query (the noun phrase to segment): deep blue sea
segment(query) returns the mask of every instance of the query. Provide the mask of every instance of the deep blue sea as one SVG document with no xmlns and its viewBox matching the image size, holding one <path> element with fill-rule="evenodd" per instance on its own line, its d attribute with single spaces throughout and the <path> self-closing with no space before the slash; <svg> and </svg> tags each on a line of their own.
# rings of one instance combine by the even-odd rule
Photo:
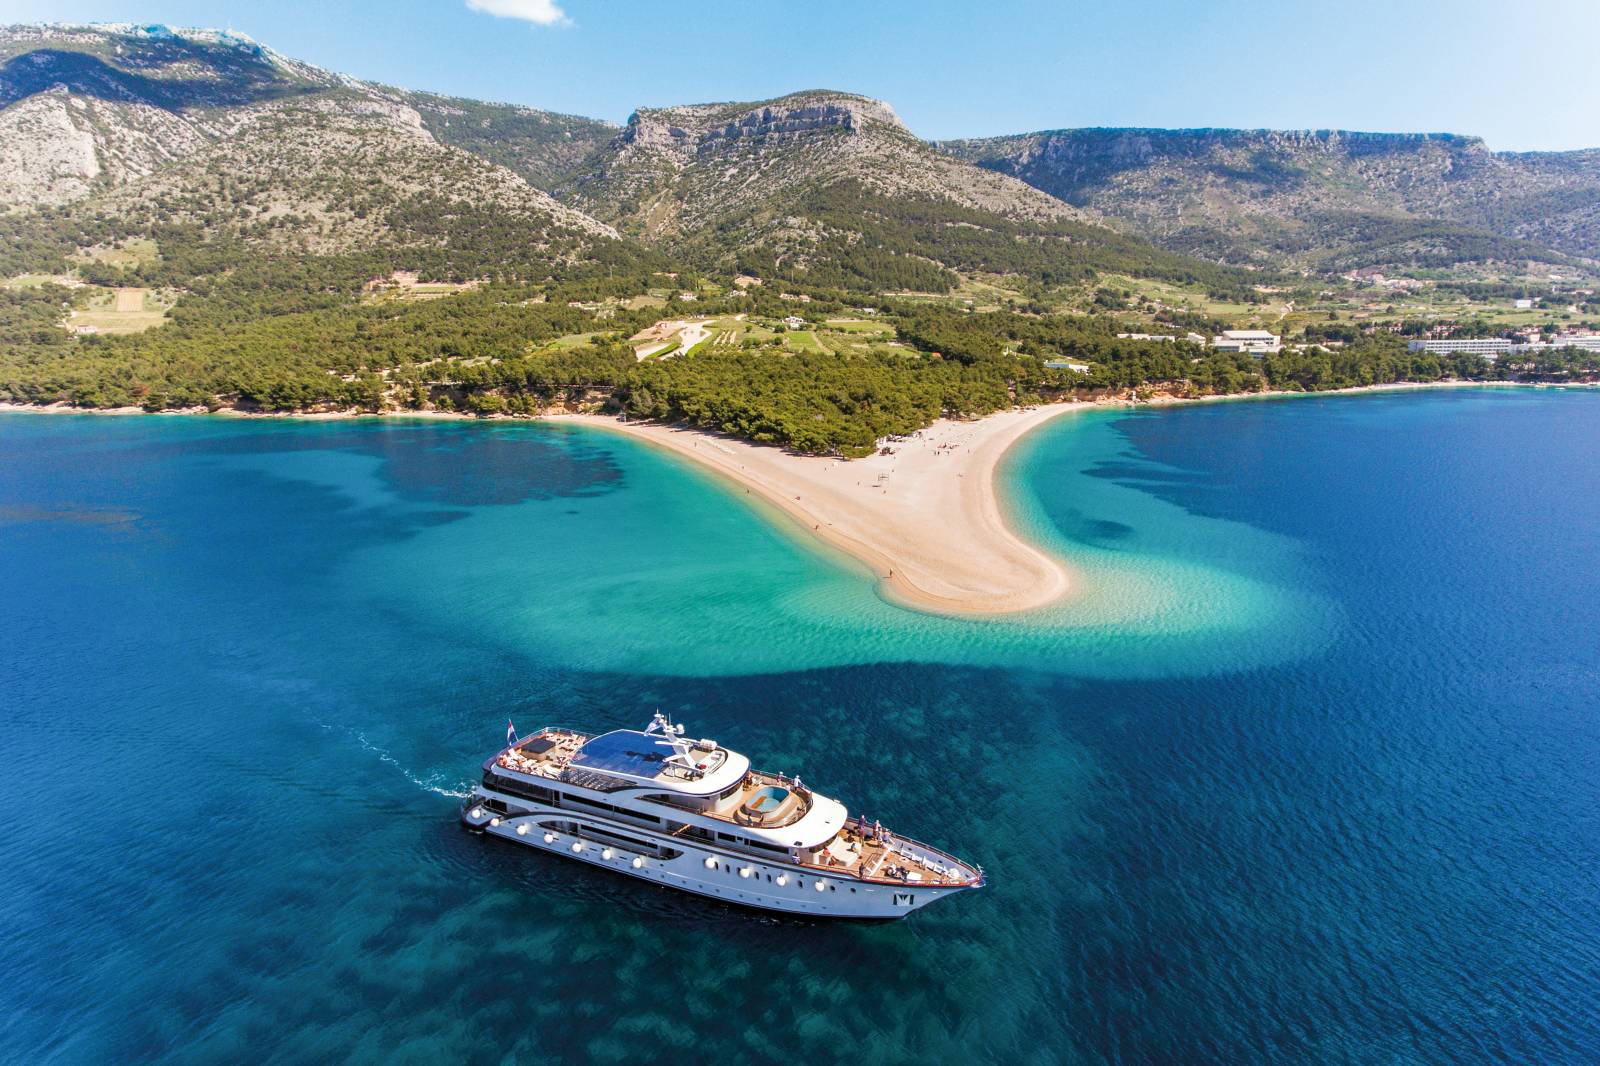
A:
<svg viewBox="0 0 1600 1066">
<path fill-rule="evenodd" d="M 1499 389 L 1377 394 L 1066 416 L 1025 441 L 1002 470 L 1020 524 L 1069 559 L 1079 591 L 1063 608 L 1006 622 L 939 619 L 886 604 L 865 575 L 675 459 L 597 431 L 548 425 L 0 415 L 0 1061 L 1029 1063 L 1600 1062 L 1600 392 Z M 985 865 L 991 884 L 889 924 L 828 924 L 748 913 L 462 832 L 455 805 L 506 726 L 641 727 L 656 708 L 893 826 Z"/>
</svg>

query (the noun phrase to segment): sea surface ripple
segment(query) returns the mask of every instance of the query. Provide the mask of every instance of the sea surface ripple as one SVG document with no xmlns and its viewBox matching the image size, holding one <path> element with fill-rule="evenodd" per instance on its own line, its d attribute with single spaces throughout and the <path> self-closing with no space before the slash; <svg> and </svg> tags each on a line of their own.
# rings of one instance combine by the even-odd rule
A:
<svg viewBox="0 0 1600 1066">
<path fill-rule="evenodd" d="M 936 618 L 884 603 L 870 577 L 750 509 L 717 481 L 630 442 L 564 426 L 0 416 L 1 692 L 0 1061 L 737 1061 L 1185 1063 L 1600 1062 L 1600 396 L 1589 391 L 1469 390 L 1089 414 L 1059 421 L 1020 445 L 1003 469 L 1018 524 L 1068 558 L 1083 583 L 1062 608 L 1000 623 Z M 454 807 L 506 725 L 639 726 L 657 708 L 890 824 L 985 865 L 991 885 L 887 925 L 836 924 L 747 913 L 462 833 Z"/>
</svg>

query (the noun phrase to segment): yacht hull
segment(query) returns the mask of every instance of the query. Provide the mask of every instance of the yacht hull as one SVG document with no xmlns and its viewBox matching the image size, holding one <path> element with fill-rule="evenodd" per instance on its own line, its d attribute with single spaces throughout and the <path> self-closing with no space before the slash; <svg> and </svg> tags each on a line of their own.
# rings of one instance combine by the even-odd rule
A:
<svg viewBox="0 0 1600 1066">
<path fill-rule="evenodd" d="M 461 818 L 467 829 L 538 850 L 609 869 L 614 872 L 708 898 L 779 913 L 850 919 L 895 919 L 945 897 L 983 884 L 943 885 L 858 878 L 842 869 L 836 872 L 770 861 L 696 841 L 664 836 L 642 828 L 521 801 L 504 814 L 483 805 L 494 799 L 500 807 L 510 806 L 499 797 L 476 791 L 463 804 Z"/>
</svg>

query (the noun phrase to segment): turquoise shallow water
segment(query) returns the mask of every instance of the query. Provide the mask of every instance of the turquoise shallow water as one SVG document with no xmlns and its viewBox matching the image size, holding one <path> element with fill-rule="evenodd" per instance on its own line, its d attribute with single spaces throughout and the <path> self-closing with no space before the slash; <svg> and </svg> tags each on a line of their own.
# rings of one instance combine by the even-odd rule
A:
<svg viewBox="0 0 1600 1066">
<path fill-rule="evenodd" d="M 811 1061 L 1594 1061 L 1600 1054 L 1600 830 L 1595 783 L 1600 777 L 1600 397 L 1591 392 L 1471 391 L 1100 413 L 1058 421 L 1017 448 L 1005 467 L 1020 523 L 1072 560 L 1082 588 L 1066 607 L 1006 623 L 944 620 L 884 604 L 867 576 L 753 512 L 719 483 L 629 441 L 561 426 L 0 417 L 0 636 L 4 641 L 0 864 L 0 1060 L 622 1060 L 753 1057 Z M 886 926 L 816 924 L 741 912 L 467 836 L 454 825 L 454 799 L 512 718 L 519 724 L 638 725 L 657 707 L 892 824 L 986 865 L 992 886 Z"/>
<path fill-rule="evenodd" d="M 939 661 L 1035 666 L 1116 676 L 1168 671 L 1180 660 L 1194 670 L 1215 670 L 1298 655 L 1325 637 L 1336 606 L 1295 586 L 1295 545 L 1285 538 L 1220 518 L 1185 516 L 1179 506 L 1095 474 L 1127 449 L 1113 418 L 1087 413 L 1008 458 L 1021 525 L 1070 554 L 1078 568 L 1078 592 L 1064 606 L 1011 620 L 966 621 L 907 611 L 883 601 L 863 569 L 792 532 L 787 520 L 755 513 L 738 491 L 651 448 L 579 428 L 514 426 L 487 430 L 496 448 L 537 441 L 575 455 L 598 448 L 620 465 L 627 491 L 597 493 L 580 508 L 553 498 L 473 511 L 399 541 L 375 545 L 346 570 L 351 593 L 414 606 L 418 588 L 388 580 L 387 574 L 411 568 L 450 569 L 458 579 L 423 592 L 430 612 L 509 646 L 587 669 L 708 676 L 892 661 Z M 291 468 L 273 455 L 272 469 L 361 499 L 371 488 L 348 486 L 374 458 L 318 454 Z M 1065 454 L 1050 447 L 1057 439 L 1070 441 Z"/>
</svg>

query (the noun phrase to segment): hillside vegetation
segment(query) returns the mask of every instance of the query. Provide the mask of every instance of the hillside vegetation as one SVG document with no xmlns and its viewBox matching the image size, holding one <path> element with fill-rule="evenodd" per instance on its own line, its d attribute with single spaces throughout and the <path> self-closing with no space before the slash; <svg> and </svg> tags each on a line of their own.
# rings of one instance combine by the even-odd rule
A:
<svg viewBox="0 0 1600 1066">
<path fill-rule="evenodd" d="M 628 234 L 659 244 L 707 269 L 734 270 L 816 284 L 873 291 L 905 289 L 948 291 L 962 272 L 985 271 L 1055 282 L 1109 269 L 1144 276 L 1204 280 L 1220 289 L 1244 287 L 1250 278 L 1155 248 L 1141 239 L 1110 231 L 1063 202 L 1013 179 L 957 162 L 915 139 L 885 103 L 847 94 L 813 91 L 755 104 L 719 104 L 639 111 L 610 146 L 590 159 L 591 171 L 569 185 L 567 199 Z"/>
<path fill-rule="evenodd" d="M 939 146 L 952 156 L 1016 178 L 1086 210 L 1092 210 L 1173 249 L 1233 262 L 1335 269 L 1369 266 L 1438 267 L 1468 261 L 1600 257 L 1600 151 L 1521 154 L 1490 152 L 1478 138 L 1441 134 L 1383 134 L 1325 131 L 1083 129 L 947 142 Z"/>
</svg>

